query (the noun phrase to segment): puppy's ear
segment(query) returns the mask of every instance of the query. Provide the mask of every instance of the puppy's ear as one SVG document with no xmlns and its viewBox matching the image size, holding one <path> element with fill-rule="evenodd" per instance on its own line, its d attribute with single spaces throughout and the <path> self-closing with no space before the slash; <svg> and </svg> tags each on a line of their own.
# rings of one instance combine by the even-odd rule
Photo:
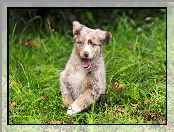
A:
<svg viewBox="0 0 174 132">
<path fill-rule="evenodd" d="M 101 41 L 103 41 L 103 43 L 107 43 L 111 40 L 112 36 L 112 33 L 111 32 L 107 32 L 106 30 L 105 34 L 105 38 Z"/>
<path fill-rule="evenodd" d="M 79 35 L 81 30 L 82 30 L 83 27 L 84 26 L 77 21 L 74 21 L 73 24 L 73 36 L 78 35 Z"/>
<path fill-rule="evenodd" d="M 99 29 L 97 29 L 97 33 L 102 44 L 107 44 L 112 37 L 112 33 L 111 32 L 103 31 Z"/>
</svg>

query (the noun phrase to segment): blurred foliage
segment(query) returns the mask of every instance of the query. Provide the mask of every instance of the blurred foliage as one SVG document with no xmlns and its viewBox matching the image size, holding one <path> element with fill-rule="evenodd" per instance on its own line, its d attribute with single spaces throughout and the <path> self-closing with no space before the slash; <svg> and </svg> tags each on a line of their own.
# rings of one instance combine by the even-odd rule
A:
<svg viewBox="0 0 174 132">
<path fill-rule="evenodd" d="M 118 8 L 112 9 L 114 8 L 107 8 L 103 9 L 99 8 L 83 8 L 85 9 L 79 8 L 73 8 L 69 9 L 61 8 L 42 8 L 22 9 L 24 8 L 15 9 L 11 8 L 13 9 L 9 9 L 9 23 L 11 27 L 10 29 L 11 31 L 16 23 L 17 25 L 16 31 L 19 32 L 23 31 L 24 32 L 33 33 L 34 28 L 37 34 L 39 29 L 39 31 L 48 31 L 48 29 L 53 29 L 60 33 L 71 33 L 72 29 L 72 22 L 76 20 L 77 21 L 81 22 L 82 24 L 87 25 L 93 28 L 97 28 L 99 27 L 103 29 L 108 29 L 108 27 L 110 31 L 115 31 L 115 29 L 117 29 L 118 18 L 121 17 L 126 17 L 128 18 L 131 25 L 132 26 L 136 28 L 147 22 L 151 22 L 151 19 L 155 17 L 162 19 L 165 17 L 166 11 L 165 9 L 157 9 L 133 8 L 135 9 Z"/>
</svg>

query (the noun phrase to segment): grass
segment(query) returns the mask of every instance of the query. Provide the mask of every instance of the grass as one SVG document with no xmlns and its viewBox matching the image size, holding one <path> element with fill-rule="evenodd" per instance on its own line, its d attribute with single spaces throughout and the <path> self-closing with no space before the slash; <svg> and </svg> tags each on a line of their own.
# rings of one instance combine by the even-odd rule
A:
<svg viewBox="0 0 174 132">
<path fill-rule="evenodd" d="M 154 17 L 150 23 L 145 23 L 138 29 L 132 25 L 126 17 L 119 18 L 117 30 L 112 32 L 113 34 L 112 42 L 104 47 L 104 55 L 107 79 L 107 95 L 103 96 L 100 101 L 93 104 L 86 110 L 72 117 L 67 117 L 66 112 L 67 108 L 62 104 L 59 82 L 59 73 L 63 70 L 72 50 L 73 44 L 71 36 L 67 35 L 62 35 L 55 31 L 49 30 L 50 31 L 49 35 L 40 31 L 39 35 L 20 33 L 16 34 L 15 31 L 19 25 L 17 23 L 10 27 L 11 29 L 9 43 L 9 80 L 10 84 L 9 91 L 9 124 L 46 124 L 51 121 L 55 123 L 61 122 L 71 124 L 160 124 L 166 123 L 166 119 L 154 119 L 160 116 L 166 117 L 166 35 L 166 21 Z M 119 88 L 114 85 L 115 81 L 121 83 L 124 87 Z M 146 109 L 149 115 L 145 114 Z"/>
</svg>

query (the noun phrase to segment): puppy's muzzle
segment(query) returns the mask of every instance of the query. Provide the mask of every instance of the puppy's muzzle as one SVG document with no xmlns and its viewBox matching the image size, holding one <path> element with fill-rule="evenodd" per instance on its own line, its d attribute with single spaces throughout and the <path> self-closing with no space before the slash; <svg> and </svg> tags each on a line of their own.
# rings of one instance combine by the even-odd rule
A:
<svg viewBox="0 0 174 132">
<path fill-rule="evenodd" d="M 86 52 L 84 52 L 84 56 L 86 59 L 89 55 L 89 52 L 84 51 Z"/>
</svg>

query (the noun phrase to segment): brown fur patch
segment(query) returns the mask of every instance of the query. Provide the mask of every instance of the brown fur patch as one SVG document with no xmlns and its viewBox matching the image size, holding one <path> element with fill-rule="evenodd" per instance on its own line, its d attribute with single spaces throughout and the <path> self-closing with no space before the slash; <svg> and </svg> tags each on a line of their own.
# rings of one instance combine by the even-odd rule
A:
<svg viewBox="0 0 174 132">
<path fill-rule="evenodd" d="M 68 107 L 75 101 L 70 97 L 72 96 L 65 96 L 63 99 L 63 103 Z"/>
<path fill-rule="evenodd" d="M 83 108 L 87 108 L 91 103 L 91 100 L 93 100 L 91 97 L 92 89 L 87 89 L 84 94 L 80 95 L 79 98 L 77 98 L 75 102 L 77 103 L 77 105 Z"/>
</svg>

